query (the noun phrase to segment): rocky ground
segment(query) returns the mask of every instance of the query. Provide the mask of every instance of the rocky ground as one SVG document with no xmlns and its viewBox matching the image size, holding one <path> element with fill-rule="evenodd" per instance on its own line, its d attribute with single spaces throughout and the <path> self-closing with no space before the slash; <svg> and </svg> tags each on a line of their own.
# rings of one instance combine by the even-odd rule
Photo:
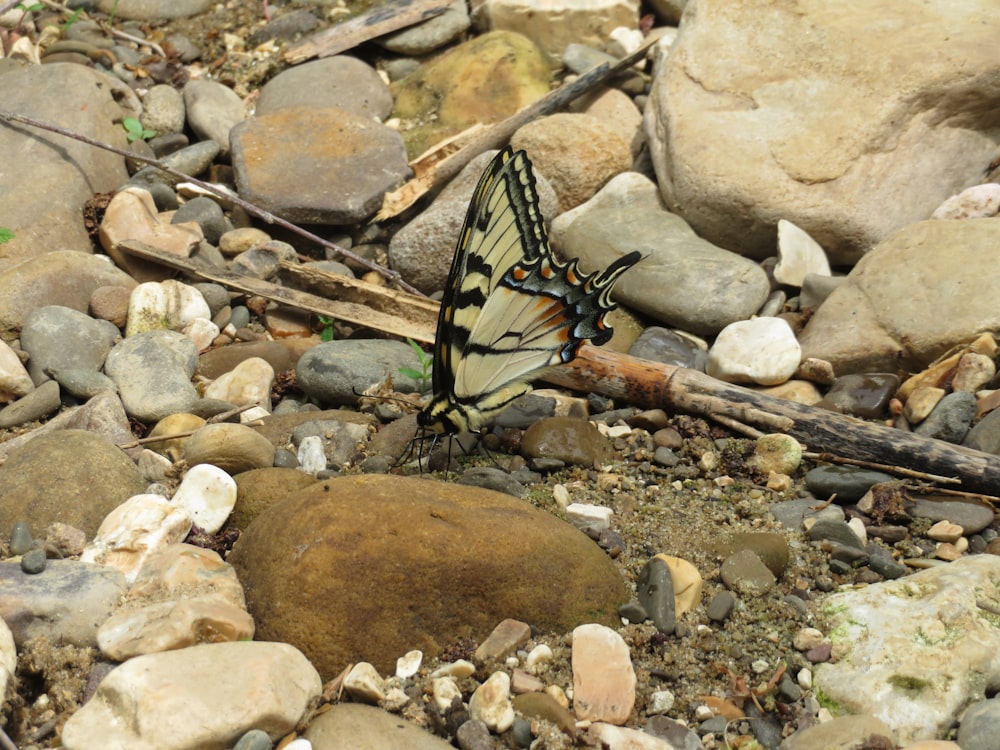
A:
<svg viewBox="0 0 1000 750">
<path fill-rule="evenodd" d="M 883 197 L 831 163 L 875 169 L 851 142 L 806 165 L 787 139 L 771 149 L 785 187 L 742 174 L 737 212 L 719 184 L 696 185 L 679 164 L 722 170 L 670 107 L 720 112 L 684 88 L 696 69 L 711 82 L 705 38 L 727 14 L 708 1 L 686 21 L 669 67 L 662 56 L 573 114 L 556 114 L 510 138 L 533 156 L 554 245 L 591 268 L 638 248 L 647 257 L 618 284 L 617 336 L 608 348 L 694 370 L 918 435 L 921 455 L 938 443 L 987 452 L 986 469 L 965 495 L 943 495 L 923 474 L 901 478 L 891 457 L 874 467 L 802 453 L 797 441 L 710 419 L 564 393 L 516 404 L 473 455 L 439 449 L 430 472 L 401 461 L 414 430 L 412 410 L 355 395 L 370 385 L 405 398 L 425 387 L 415 351 L 349 320 L 332 320 L 193 278 L 183 286 L 119 249 L 129 238 L 262 280 L 279 281 L 278 259 L 360 276 L 385 263 L 425 294 L 441 289 L 464 212 L 486 158 L 475 161 L 419 214 L 368 225 L 383 193 L 405 179 L 408 159 L 477 120 L 499 120 L 548 90 L 554 49 L 611 38 L 502 38 L 448 22 L 316 64 L 291 67 L 280 54 L 304 34 L 361 10 L 219 2 L 188 18 L 153 21 L 165 8 L 119 3 L 112 27 L 157 44 L 164 54 L 126 38 L 111 51 L 105 30 L 80 22 L 52 47 L 64 15 L 48 8 L 4 24 L 0 106 L 62 124 L 112 144 L 175 159 L 175 167 L 227 186 L 360 255 L 346 258 L 156 176 L 81 144 L 37 151 L 11 139 L 18 192 L 0 192 L 0 226 L 14 230 L 0 263 L 1 385 L 7 407 L 0 411 L 0 609 L 13 634 L 0 633 L 0 664 L 10 673 L 0 725 L 16 747 L 283 747 L 640 748 L 989 748 L 995 735 L 1000 564 L 992 497 L 999 451 L 993 270 L 998 195 L 990 142 L 971 114 L 946 137 L 884 120 L 901 146 L 877 164 L 885 183 L 921 186 L 873 211 Z M 419 93 L 464 73 L 468 99 L 432 113 Z M 830 85 L 864 90 L 843 111 L 849 119 L 883 83 L 865 69 L 843 80 L 819 64 Z M 667 5 L 647 9 L 665 50 L 677 34 Z M 913 164 L 920 146 L 952 159 L 929 180 Z M 125 137 L 121 118 L 132 111 L 165 140 Z M 947 7 L 928 27 L 952 25 L 955 39 L 973 35 Z M 720 145 L 734 129 L 711 121 L 700 126 Z M 760 52 L 762 35 L 754 25 L 739 54 Z M 423 56 L 435 47 L 463 49 L 457 61 Z M 57 169 L 71 161 L 89 175 L 84 185 Z M 808 120 L 819 144 L 830 148 L 827 123 Z M 94 64 L 108 63 L 119 83 L 91 77 Z M 777 41 L 790 33 L 779 11 L 768 29 Z M 818 200 L 796 190 L 838 183 Z M 395 662 L 414 648 L 424 653 L 415 667 Z M 843 26 L 816 16 L 809 22 L 841 35 Z M 897 23 L 905 3 L 878 20 Z M 350 147 L 365 156 L 343 167 Z M 939 60 L 919 68 L 931 80 Z M 30 65 L 40 47 L 48 65 Z"/>
</svg>

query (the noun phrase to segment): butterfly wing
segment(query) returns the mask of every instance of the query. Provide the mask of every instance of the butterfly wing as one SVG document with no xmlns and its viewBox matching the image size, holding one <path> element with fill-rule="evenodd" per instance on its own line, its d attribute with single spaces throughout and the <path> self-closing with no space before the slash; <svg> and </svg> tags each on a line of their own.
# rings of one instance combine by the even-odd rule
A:
<svg viewBox="0 0 1000 750">
<path fill-rule="evenodd" d="M 506 147 L 495 157 L 479 182 L 468 211 L 444 293 L 436 336 L 433 378 L 434 397 L 417 418 L 424 428 L 446 432 L 479 430 L 483 423 L 530 389 L 527 381 L 545 367 L 572 361 L 585 339 L 603 344 L 612 334 L 603 317 L 616 307 L 609 297 L 614 280 L 641 258 L 638 252 L 622 257 L 601 274 L 580 274 L 574 260 L 563 264 L 552 256 L 539 207 L 535 179 L 526 155 Z"/>
<path fill-rule="evenodd" d="M 453 392 L 456 369 L 483 308 L 500 279 L 516 264 L 527 258 L 536 258 L 548 252 L 547 239 L 538 203 L 535 179 L 524 151 L 514 154 L 508 145 L 495 156 L 479 181 L 468 210 L 442 298 L 435 342 L 432 386 L 435 394 Z"/>
</svg>

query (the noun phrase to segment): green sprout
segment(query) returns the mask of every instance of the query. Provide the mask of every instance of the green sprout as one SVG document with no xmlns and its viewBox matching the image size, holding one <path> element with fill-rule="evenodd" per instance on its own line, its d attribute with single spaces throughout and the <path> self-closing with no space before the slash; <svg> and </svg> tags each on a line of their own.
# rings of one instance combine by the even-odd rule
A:
<svg viewBox="0 0 1000 750">
<path fill-rule="evenodd" d="M 405 376 L 418 381 L 420 390 L 422 391 L 426 390 L 430 379 L 433 365 L 433 357 L 422 349 L 418 343 L 407 337 L 407 342 L 416 355 L 421 369 L 419 370 L 407 367 L 400 367 L 399 372 Z"/>
<path fill-rule="evenodd" d="M 147 140 L 157 135 L 156 131 L 144 128 L 139 120 L 134 117 L 124 117 L 122 124 L 127 133 L 127 139 L 130 143 L 139 140 Z"/>
<path fill-rule="evenodd" d="M 3 244 L 15 238 L 15 234 L 9 229 L 0 225 L 0 244 Z"/>
<path fill-rule="evenodd" d="M 326 342 L 334 340 L 334 318 L 321 314 L 317 314 L 318 321 L 322 327 L 321 330 L 321 341 Z"/>
<path fill-rule="evenodd" d="M 74 11 L 64 22 L 62 28 L 64 34 L 69 31 L 73 24 L 77 22 L 84 9 L 82 6 Z"/>
</svg>

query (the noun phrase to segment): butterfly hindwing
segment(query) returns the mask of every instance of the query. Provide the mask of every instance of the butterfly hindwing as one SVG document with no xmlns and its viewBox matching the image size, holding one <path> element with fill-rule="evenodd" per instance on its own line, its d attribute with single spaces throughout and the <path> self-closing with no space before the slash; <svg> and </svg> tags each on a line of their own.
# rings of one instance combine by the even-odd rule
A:
<svg viewBox="0 0 1000 750">
<path fill-rule="evenodd" d="M 474 431 L 530 388 L 527 382 L 543 368 L 571 361 L 585 340 L 603 344 L 613 333 L 603 318 L 616 307 L 608 295 L 615 280 L 641 258 L 637 252 L 621 257 L 601 274 L 582 274 L 573 260 L 562 264 L 551 252 L 538 203 L 536 184 L 527 155 L 505 148 L 495 157 L 479 182 L 469 208 L 443 295 L 434 352 L 433 397 L 417 418 L 421 426 L 440 432 Z"/>
</svg>

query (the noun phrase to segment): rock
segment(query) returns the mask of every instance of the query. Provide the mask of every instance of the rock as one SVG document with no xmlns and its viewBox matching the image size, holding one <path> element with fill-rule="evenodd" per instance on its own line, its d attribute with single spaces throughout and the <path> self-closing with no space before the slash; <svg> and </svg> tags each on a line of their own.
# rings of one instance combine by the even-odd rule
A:
<svg viewBox="0 0 1000 750">
<path fill-rule="evenodd" d="M 602 121 L 591 115 L 579 113 L 558 113 L 537 119 L 519 128 L 510 139 L 511 148 L 527 151 L 536 170 L 545 176 L 555 191 L 561 207 L 566 210 L 579 206 L 592 198 L 596 192 L 615 176 L 629 170 L 632 164 L 630 145 Z"/>
<path fill-rule="evenodd" d="M 784 740 L 781 745 L 781 750 L 813 750 L 818 747 L 837 749 L 856 747 L 860 744 L 871 744 L 882 737 L 889 746 L 895 745 L 895 736 L 892 728 L 883 721 L 866 713 L 858 715 L 842 716 L 799 730 Z"/>
<path fill-rule="evenodd" d="M 384 121 L 391 114 L 393 105 L 391 93 L 375 69 L 358 58 L 347 55 L 335 55 L 288 68 L 272 78 L 260 89 L 255 108 L 256 116 L 264 115 L 279 109 L 301 105 L 339 108 L 372 120 Z"/>
<path fill-rule="evenodd" d="M 6 342 L 0 341 L 0 402 L 8 403 L 26 395 L 34 389 L 34 384 L 32 380 L 17 354 Z"/>
<path fill-rule="evenodd" d="M 319 675 L 300 652 L 284 643 L 241 642 L 198 645 L 183 649 L 135 657 L 109 673 L 100 684 L 91 700 L 72 716 L 63 728 L 61 740 L 66 750 L 94 750 L 119 747 L 135 750 L 156 750 L 163 747 L 167 737 L 171 747 L 230 748 L 249 728 L 263 729 L 274 742 L 293 730 L 322 689 Z M 246 680 L 246 674 L 258 674 L 258 679 Z M 178 725 L 176 718 L 182 715 L 188 720 Z"/>
<path fill-rule="evenodd" d="M 788 566 L 790 555 L 788 542 L 784 534 L 770 532 L 739 532 L 728 537 L 725 541 L 714 548 L 714 552 L 721 557 L 726 557 L 735 552 L 742 550 L 748 550 L 754 553 L 767 567 L 776 578 L 780 578 Z"/>
<path fill-rule="evenodd" d="M 472 720 L 482 721 L 489 729 L 499 734 L 508 731 L 515 720 L 515 713 L 510 701 L 510 678 L 506 672 L 499 671 L 491 674 L 489 678 L 474 691 L 469 701 L 469 714 Z"/>
<path fill-rule="evenodd" d="M 354 665 L 344 679 L 344 688 L 352 698 L 361 702 L 375 704 L 385 699 L 385 683 L 374 666 L 369 663 L 363 661 Z"/>
<path fill-rule="evenodd" d="M 129 240 L 139 241 L 183 259 L 188 258 L 204 237 L 201 229 L 196 223 L 174 224 L 161 218 L 151 193 L 142 187 L 130 186 L 116 193 L 107 206 L 100 227 L 100 241 L 102 246 L 115 263 L 139 281 L 160 280 L 167 278 L 170 272 L 162 266 L 136 257 L 119 249 L 120 243 Z"/>
<path fill-rule="evenodd" d="M 378 340 L 342 340 L 322 343 L 310 348 L 299 360 L 295 368 L 297 382 L 306 394 L 324 404 L 337 405 L 357 404 L 358 393 L 392 376 L 396 389 L 402 392 L 414 392 L 418 390 L 416 383 L 399 372 L 399 367 L 415 367 L 413 351 L 409 346 L 399 341 Z"/>
<path fill-rule="evenodd" d="M 997 680 L 1000 664 L 995 657 L 999 645 L 996 628 L 983 617 L 979 601 L 994 607 L 1000 604 L 995 593 L 1000 576 L 1000 559 L 992 555 L 976 555 L 915 573 L 898 580 L 872 584 L 862 589 L 834 594 L 823 602 L 823 612 L 829 619 L 835 660 L 821 666 L 815 673 L 815 684 L 840 711 L 871 713 L 893 729 L 896 740 L 904 744 L 925 737 L 939 737 L 956 722 L 959 712 L 971 702 L 984 699 L 984 686 Z"/>
<path fill-rule="evenodd" d="M 68 254 L 93 254 L 93 248 L 82 218 L 81 206 L 96 193 L 115 190 L 128 178 L 123 157 L 64 136 L 23 125 L 9 125 L 0 132 L 0 153 L 6 154 L 6 167 L 22 179 L 5 179 L 0 187 L 0 205 L 5 205 L 3 224 L 15 237 L 4 244 L 0 267 L 0 279 L 23 261 L 40 262 L 43 254 L 59 251 Z M 115 98 L 125 85 L 88 67 L 69 63 L 6 67 L 0 79 L 0 100 L 6 110 L 48 122 L 56 122 L 74 132 L 122 148 L 126 147 L 125 133 L 120 124 L 123 113 Z M 7 290 L 0 280 L 0 328 L 11 328 L 7 314 L 26 315 L 30 309 L 7 297 Z M 63 300 L 46 295 L 43 289 L 28 286 L 17 289 L 17 298 L 28 297 L 41 300 L 43 304 L 68 304 Z M 84 278 L 65 278 L 52 281 L 64 289 L 79 289 L 88 285 Z M 122 276 L 105 262 L 90 263 L 91 258 L 79 264 L 103 269 L 104 273 Z M 77 309 L 86 310 L 84 299 L 81 306 L 70 305 Z"/>
<path fill-rule="evenodd" d="M 275 377 L 274 368 L 265 360 L 258 357 L 250 357 L 239 364 L 231 371 L 222 375 L 205 388 L 204 397 L 218 399 L 239 406 L 258 404 L 271 411 L 271 390 Z"/>
<path fill-rule="evenodd" d="M 159 84 L 150 87 L 143 98 L 143 110 L 140 121 L 145 129 L 153 130 L 159 135 L 183 132 L 185 121 L 185 110 L 182 94 L 171 85 Z"/>
<path fill-rule="evenodd" d="M 974 218 L 985 218 L 996 216 L 1000 210 L 1000 184 L 994 183 L 987 183 L 967 188 L 960 193 L 945 200 L 931 215 L 931 219 L 956 220 Z"/>
<path fill-rule="evenodd" d="M 190 380 L 197 362 L 197 347 L 188 337 L 173 331 L 153 330 L 124 339 L 111 350 L 105 364 L 105 371 L 115 382 L 128 415 L 145 422 L 156 422 L 171 414 L 189 411 L 199 396 Z"/>
<path fill-rule="evenodd" d="M 531 629 L 528 624 L 514 619 L 507 618 L 498 624 L 490 634 L 477 648 L 474 655 L 477 661 L 484 662 L 499 660 L 505 658 L 527 642 L 531 636 Z"/>
<path fill-rule="evenodd" d="M 656 556 L 647 562 L 640 571 L 636 585 L 639 602 L 659 632 L 670 635 L 674 632 L 676 617 L 674 590 L 670 570 L 662 556 Z"/>
<path fill-rule="evenodd" d="M 0 618 L 0 690 L 2 694 L 6 694 L 7 684 L 14 676 L 17 664 L 17 653 L 13 635 L 11 631 L 2 618 Z"/>
<path fill-rule="evenodd" d="M 349 224 L 367 220 L 381 205 L 383 195 L 403 182 L 409 173 L 403 142 L 399 133 L 366 117 L 340 108 L 300 105 L 281 108 L 268 114 L 258 115 L 235 127 L 232 134 L 234 178 L 241 197 L 290 221 L 301 223 Z"/>
<path fill-rule="evenodd" d="M 782 318 L 759 317 L 749 320 L 731 323 L 720 332 L 709 352 L 706 371 L 711 376 L 726 382 L 776 385 L 787 381 L 795 372 L 802 358 L 801 349 L 789 324 Z"/>
<path fill-rule="evenodd" d="M 237 487 L 237 497 L 235 506 L 229 518 L 229 526 L 240 529 L 245 529 L 257 515 L 268 507 L 284 500 L 287 496 L 304 487 L 317 482 L 314 477 L 296 469 L 286 468 L 268 467 L 240 473 L 234 476 Z"/>
<path fill-rule="evenodd" d="M 74 309 L 57 305 L 51 305 L 34 309 L 25 319 L 21 334 L 21 346 L 29 355 L 28 370 L 35 383 L 41 383 L 54 372 L 64 372 L 71 369 L 79 369 L 96 373 L 103 365 L 106 357 L 119 333 L 115 327 L 104 321 L 98 321 L 85 314 Z"/>
<path fill-rule="evenodd" d="M 419 56 L 439 48 L 461 36 L 470 26 L 469 12 L 465 2 L 460 0 L 452 3 L 440 14 L 408 28 L 379 37 L 375 40 L 377 44 L 390 51 L 409 56 Z"/>
<path fill-rule="evenodd" d="M 587 731 L 587 738 L 599 746 L 611 750 L 673 750 L 673 746 L 661 739 L 643 731 L 621 727 L 601 722 L 594 722 Z"/>
<path fill-rule="evenodd" d="M 949 195 L 981 180 L 983 168 L 995 155 L 991 121 L 984 111 L 968 117 L 959 133 L 948 124 L 952 117 L 968 115 L 970 101 L 993 97 L 997 60 L 987 52 L 990 37 L 977 19 L 990 5 L 983 1 L 959 15 L 947 0 L 935 0 L 914 13 L 909 5 L 869 4 L 859 11 L 821 4 L 806 7 L 774 6 L 763 12 L 760 5 L 698 0 L 697 13 L 688 13 L 669 57 L 655 78 L 645 116 L 651 154 L 667 207 L 681 214 L 707 240 L 760 259 L 772 253 L 778 219 L 792 221 L 825 247 L 834 265 L 850 264 L 892 232 L 925 218 Z M 923 305 L 942 327 L 952 322 L 921 295 L 912 295 L 911 306 Z M 842 54 L 845 49 L 879 49 L 879 53 L 844 65 Z M 865 332 L 865 320 L 856 319 L 840 338 Z M 897 282 L 912 290 L 923 286 L 910 272 Z M 924 53 L 932 37 L 941 55 L 928 62 Z M 911 310 L 895 310 L 904 321 Z M 818 38 L 804 31 L 823 28 Z M 732 55 L 717 55 L 719 49 L 732 49 Z M 949 251 L 948 263 L 961 262 Z"/>
<path fill-rule="evenodd" d="M 753 455 L 747 463 L 765 474 L 772 472 L 790 475 L 796 471 L 801 463 L 802 455 L 802 447 L 794 437 L 780 433 L 761 436 L 756 441 Z"/>
<path fill-rule="evenodd" d="M 49 524 L 58 521 L 81 529 L 89 536 L 95 533 L 107 514 L 132 495 L 144 491 L 145 483 L 132 461 L 105 437 L 82 430 L 67 429 L 36 436 L 19 449 L 12 452 L 0 469 L 0 518 L 24 520 L 35 536 L 41 536 Z"/>
<path fill-rule="evenodd" d="M 126 329 L 126 336 L 130 337 L 140 333 L 155 330 L 181 331 L 198 318 L 209 319 L 211 315 L 208 305 L 201 293 L 194 287 L 172 279 L 168 279 L 161 282 L 147 282 L 139 285 L 131 292 Z"/>
<path fill-rule="evenodd" d="M 812 274 L 823 276 L 831 276 L 829 263 L 821 246 L 804 231 L 791 222 L 781 219 L 778 223 L 778 262 L 774 269 L 774 279 L 782 284 L 801 288 L 807 275 Z"/>
<path fill-rule="evenodd" d="M 638 3 L 633 0 L 601 0 L 581 6 L 563 3 L 541 4 L 520 0 L 487 0 L 478 12 L 488 28 L 517 32 L 530 38 L 545 54 L 551 67 L 559 67 L 564 48 L 571 43 L 580 43 L 599 49 L 603 47 L 612 31 L 618 27 L 637 28 Z"/>
<path fill-rule="evenodd" d="M 317 716 L 310 722 L 303 735 L 318 750 L 384 750 L 388 748 L 405 748 L 409 750 L 454 750 L 450 743 L 399 717 L 375 707 L 359 704 L 341 703 L 332 705 L 329 710 Z"/>
<path fill-rule="evenodd" d="M 636 676 L 632 665 L 628 646 L 617 632 L 605 626 L 597 624 L 585 624 L 574 628 L 572 641 L 573 699 L 574 713 L 579 720 L 602 721 L 616 725 L 622 725 L 630 718 L 635 701 Z"/>
<path fill-rule="evenodd" d="M 27 575 L 16 562 L 0 562 L 0 588 L 3 592 L 0 602 L 0 620 L 8 623 L 16 643 L 20 646 L 30 639 L 45 637 L 56 643 L 67 643 L 79 646 L 96 647 L 98 626 L 110 615 L 126 588 L 126 582 L 121 573 L 114 569 L 72 560 L 51 560 L 43 573 Z"/>
<path fill-rule="evenodd" d="M 113 286 L 131 289 L 137 282 L 112 264 L 104 256 L 94 256 L 74 251 L 53 251 L 0 271 L 0 332 L 20 329 L 26 317 L 38 307 L 56 304 L 86 313 L 94 291 L 104 286 Z"/>
<path fill-rule="evenodd" d="M 0 410 L 0 428 L 14 427 L 31 421 L 43 419 L 57 410 L 61 404 L 61 390 L 58 383 L 54 379 L 43 383 L 38 387 L 21 398 Z"/>
<path fill-rule="evenodd" d="M 405 137 L 408 154 L 416 156 L 434 144 L 473 125 L 499 122 L 540 98 L 549 91 L 550 68 L 539 51 L 524 35 L 503 31 L 492 31 L 458 45 L 432 59 L 392 86 L 395 101 L 394 116 L 424 123 L 408 131 Z"/>
<path fill-rule="evenodd" d="M 707 356 L 707 345 L 691 337 L 657 326 L 647 326 L 632 345 L 628 352 L 632 356 L 704 372 Z"/>
<path fill-rule="evenodd" d="M 189 124 L 192 130 L 200 139 L 214 141 L 218 146 L 222 154 L 229 154 L 231 141 L 234 136 L 233 130 L 245 120 L 245 112 L 243 102 L 231 88 L 211 79 L 203 78 L 189 81 L 184 87 L 183 96 Z"/>
<path fill-rule="evenodd" d="M 720 574 L 724 584 L 731 590 L 746 597 L 759 597 L 770 593 L 776 585 L 776 580 L 774 575 L 757 555 L 749 550 L 744 549 L 728 556 L 723 562 L 720 569 Z"/>
<path fill-rule="evenodd" d="M 101 524 L 93 541 L 83 552 L 81 560 L 85 562 L 95 562 L 117 569 L 123 573 L 130 584 L 135 581 L 142 566 L 151 553 L 162 547 L 182 541 L 191 530 L 192 522 L 187 513 L 161 496 L 152 494 L 143 494 L 132 497 L 109 513 Z"/>
<path fill-rule="evenodd" d="M 658 321 L 694 334 L 716 334 L 730 323 L 748 318 L 759 310 L 770 290 L 766 274 L 757 264 L 701 239 L 682 218 L 663 209 L 654 183 L 644 176 L 634 173 L 625 173 L 614 178 L 585 204 L 559 215 L 552 223 L 551 242 L 571 257 L 578 257 L 585 269 L 604 268 L 628 251 L 637 250 L 644 256 L 636 268 L 624 274 L 615 285 L 615 300 Z"/>
<path fill-rule="evenodd" d="M 887 417 L 890 402 L 899 386 L 899 376 L 893 373 L 858 373 L 844 375 L 836 379 L 831 387 L 818 405 L 837 412 L 850 414 L 867 419 L 878 419 Z"/>
<path fill-rule="evenodd" d="M 551 417 L 538 420 L 523 435 L 521 445 L 521 453 L 528 458 L 555 458 L 569 464 L 592 466 L 604 463 L 611 459 L 613 452 L 608 440 L 600 434 L 597 428 L 588 421 L 571 417 Z"/>
<path fill-rule="evenodd" d="M 108 14 L 113 14 L 120 19 L 134 19 L 148 21 L 170 18 L 182 18 L 202 14 L 209 10 L 211 4 L 210 0 L 181 0 L 166 2 L 159 0 L 108 0 L 97 0 L 96 5 L 101 12 Z"/>
<path fill-rule="evenodd" d="M 610 528 L 613 510 L 607 507 L 580 503 L 572 503 L 566 506 L 566 519 L 577 528 L 593 538 L 597 538 L 602 533 Z"/>
<path fill-rule="evenodd" d="M 398 656 L 417 646 L 431 659 L 459 628 L 477 638 L 485 637 L 502 618 L 513 617 L 540 629 L 567 630 L 583 618 L 616 622 L 616 608 L 628 596 L 616 568 L 596 545 L 573 527 L 518 500 L 497 493 L 455 485 L 376 475 L 335 478 L 306 488 L 261 512 L 236 544 L 229 557 L 245 587 L 250 612 L 255 616 L 258 639 L 286 639 L 302 648 L 325 676 L 333 677 L 348 663 L 367 660 L 383 672 L 391 671 Z M 371 617 L 371 591 L 378 591 L 380 611 L 411 613 L 410 625 L 401 629 L 396 617 Z M 513 551 L 518 565 L 496 567 L 492 551 L 499 547 Z M 434 539 L 434 544 L 400 544 L 400 540 Z M 421 571 L 419 575 L 400 577 L 399 570 Z M 551 589 L 552 580 L 559 580 L 558 592 Z"/>
<path fill-rule="evenodd" d="M 818 499 L 825 500 L 836 493 L 838 503 L 849 504 L 857 501 L 875 484 L 894 481 L 894 477 L 886 473 L 846 466 L 825 466 L 812 469 L 806 474 L 806 486 Z"/>
<path fill-rule="evenodd" d="M 193 465 L 187 472 L 172 498 L 173 503 L 184 510 L 198 528 L 209 534 L 214 534 L 221 529 L 235 505 L 237 497 L 237 487 L 233 478 L 222 469 L 206 463 Z"/>
<path fill-rule="evenodd" d="M 816 357 L 830 361 L 838 375 L 855 372 L 920 370 L 957 345 L 965 343 L 980 333 L 1000 328 L 1000 314 L 991 307 L 989 293 L 981 279 L 1000 274 L 1000 260 L 991 250 L 1000 218 L 956 222 L 926 221 L 912 224 L 890 235 L 853 267 L 845 282 L 831 293 L 810 319 L 799 338 L 804 357 Z M 964 294 L 956 296 L 952 290 L 960 287 Z M 941 253 L 941 247 L 948 247 L 947 257 Z"/>
<path fill-rule="evenodd" d="M 943 397 L 934 407 L 928 416 L 913 430 L 917 435 L 934 438 L 959 445 L 967 434 L 976 412 L 977 399 L 973 394 L 966 391 L 955 391 Z"/>
<path fill-rule="evenodd" d="M 944 496 L 915 496 L 908 505 L 908 512 L 915 517 L 925 518 L 935 522 L 945 520 L 958 525 L 962 527 L 963 534 L 968 535 L 980 532 L 992 523 L 996 517 L 993 508 L 977 502 L 966 502 L 948 499 Z"/>
<path fill-rule="evenodd" d="M 961 717 L 957 739 L 962 750 L 990 750 L 1000 728 L 1000 700 L 994 698 L 974 703 L 965 710 Z"/>
<path fill-rule="evenodd" d="M 275 447 L 270 441 L 252 428 L 245 425 L 232 423 L 205 424 L 186 440 L 184 453 L 185 459 L 189 465 L 210 464 L 232 475 L 251 470 L 272 466 L 274 461 Z"/>
</svg>

